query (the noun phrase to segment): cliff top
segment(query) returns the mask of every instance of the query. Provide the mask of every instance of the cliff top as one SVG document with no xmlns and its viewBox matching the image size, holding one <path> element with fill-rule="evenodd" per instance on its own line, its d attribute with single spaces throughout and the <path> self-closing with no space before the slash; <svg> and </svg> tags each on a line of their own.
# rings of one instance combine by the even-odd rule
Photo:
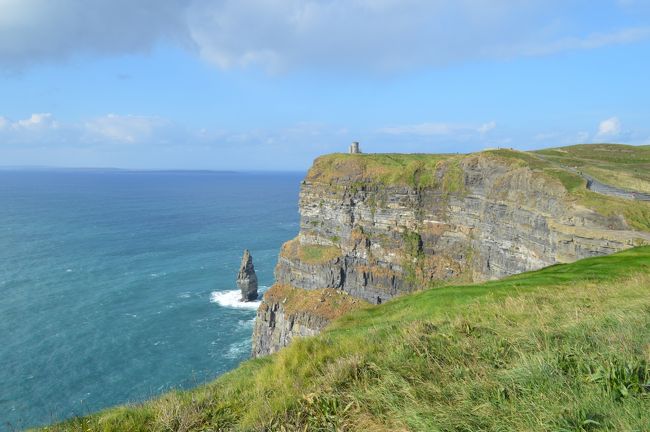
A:
<svg viewBox="0 0 650 432">
<path fill-rule="evenodd" d="M 572 167 L 590 175 L 602 182 L 626 189 L 650 193 L 650 146 L 638 146 L 607 144 L 594 144 L 590 145 L 578 145 L 537 151 L 536 154 L 551 162 L 568 167 Z"/>
<path fill-rule="evenodd" d="M 569 191 L 582 183 L 580 173 L 585 172 L 602 181 L 619 187 L 642 192 L 650 192 L 650 146 L 636 146 L 613 144 L 586 144 L 527 152 L 507 149 L 499 149 L 467 154 L 399 154 L 395 153 L 375 154 L 352 154 L 336 153 L 318 157 L 307 175 L 307 180 L 326 183 L 334 183 L 342 181 L 372 181 L 384 184 L 392 184 L 418 186 L 428 186 L 435 185 L 437 177 L 444 176 L 444 172 L 452 171 L 459 161 L 471 157 L 489 157 L 518 162 L 519 166 L 526 165 L 537 171 L 542 171 L 561 180 Z"/>
<path fill-rule="evenodd" d="M 306 178 L 308 182 L 357 187 L 363 185 L 386 186 L 406 186 L 418 188 L 435 188 L 444 193 L 464 193 L 466 184 L 462 167 L 465 161 L 487 159 L 510 166 L 514 169 L 527 168 L 533 172 L 550 180 L 549 187 L 563 187 L 566 191 L 566 198 L 606 216 L 622 215 L 630 226 L 637 230 L 650 231 L 650 157 L 650 146 L 635 146 L 611 144 L 588 144 L 534 151 L 522 151 L 507 149 L 497 149 L 468 154 L 344 154 L 340 153 L 325 155 L 316 159 Z M 608 195 L 588 190 L 588 184 L 593 181 L 599 181 L 614 190 L 620 187 L 621 195 Z M 644 195 L 645 201 L 624 198 L 626 191 Z"/>
<path fill-rule="evenodd" d="M 583 430 L 585 425 L 597 425 L 604 430 L 648 430 L 648 336 L 642 329 L 650 328 L 650 247 L 644 247 L 549 268 L 483 284 L 440 288 L 404 296 L 379 306 L 368 306 L 340 318 L 319 336 L 298 341 L 274 355 L 249 361 L 211 383 L 188 392 L 175 391 L 143 404 L 119 407 L 46 428 L 50 431 L 195 430 L 468 430 Z"/>
<path fill-rule="evenodd" d="M 307 180 L 324 183 L 329 183 L 363 181 L 371 181 L 383 184 L 395 184 L 411 186 L 431 186 L 435 184 L 436 176 L 439 170 L 448 164 L 453 164 L 461 159 L 466 155 L 438 154 L 399 154 L 395 153 L 375 154 L 350 154 L 336 153 L 322 156 L 316 159 L 312 167 L 307 174 Z"/>
</svg>

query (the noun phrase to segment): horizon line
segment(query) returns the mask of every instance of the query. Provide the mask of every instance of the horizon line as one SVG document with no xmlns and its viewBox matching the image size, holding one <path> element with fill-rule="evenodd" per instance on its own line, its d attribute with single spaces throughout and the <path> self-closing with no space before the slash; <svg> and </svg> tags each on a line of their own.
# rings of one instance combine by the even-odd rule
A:
<svg viewBox="0 0 650 432">
<path fill-rule="evenodd" d="M 268 169 L 247 170 L 206 168 L 129 168 L 107 167 L 77 166 L 68 166 L 30 165 L 0 165 L 0 171 L 74 171 L 117 172 L 185 172 L 223 173 L 232 173 L 230 174 L 245 173 L 305 173 L 307 169 L 302 170 L 298 169 L 288 169 L 284 170 Z"/>
</svg>

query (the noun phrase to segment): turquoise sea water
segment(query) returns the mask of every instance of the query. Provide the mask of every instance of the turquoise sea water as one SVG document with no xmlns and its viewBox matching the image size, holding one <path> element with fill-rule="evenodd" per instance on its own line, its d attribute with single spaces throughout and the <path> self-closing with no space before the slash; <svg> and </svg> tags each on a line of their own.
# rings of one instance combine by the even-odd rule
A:
<svg viewBox="0 0 650 432">
<path fill-rule="evenodd" d="M 0 420 L 0 430 L 20 429 L 83 414 L 120 403 L 143 400 L 172 388 L 187 388 L 203 383 L 230 369 L 249 356 L 254 309 L 236 307 L 234 281 L 243 249 L 250 248 L 261 285 L 271 285 L 279 246 L 298 232 L 297 196 L 301 174 L 247 174 L 204 172 L 48 172 L 0 171 Z"/>
</svg>

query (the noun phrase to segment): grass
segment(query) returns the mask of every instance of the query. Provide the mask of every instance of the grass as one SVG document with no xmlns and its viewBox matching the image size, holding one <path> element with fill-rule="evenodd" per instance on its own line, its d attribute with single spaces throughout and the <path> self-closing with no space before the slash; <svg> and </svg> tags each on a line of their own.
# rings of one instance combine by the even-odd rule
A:
<svg viewBox="0 0 650 432">
<path fill-rule="evenodd" d="M 458 191 L 463 186 L 457 175 L 461 172 L 457 162 L 464 156 L 441 154 L 330 154 L 316 159 L 307 176 L 307 180 L 331 184 L 341 181 L 362 186 L 378 186 L 392 185 L 409 186 L 417 188 L 434 187 L 443 187 Z"/>
<path fill-rule="evenodd" d="M 579 203 L 589 208 L 596 209 L 601 215 L 610 216 L 622 215 L 628 224 L 635 230 L 650 232 L 650 202 L 634 201 L 616 197 L 606 196 L 586 190 L 580 190 L 573 193 L 577 198 Z"/>
<path fill-rule="evenodd" d="M 578 145 L 553 149 L 540 150 L 535 152 L 548 160 L 567 166 L 574 167 L 590 175 L 604 183 L 627 189 L 650 193 L 650 146 L 636 146 L 609 144 L 593 144 L 591 145 Z"/>
<path fill-rule="evenodd" d="M 537 175 L 543 176 L 568 192 L 567 199 L 607 216 L 621 215 L 632 229 L 650 232 L 650 203 L 623 199 L 592 193 L 586 189 L 586 181 L 571 168 L 590 174 L 604 183 L 639 191 L 650 192 L 650 147 L 604 144 L 566 147 L 530 152 L 526 152 L 506 149 L 490 150 L 478 153 L 481 157 L 491 157 L 510 165 L 513 169 L 527 167 Z M 388 185 L 406 186 L 418 189 L 435 189 L 447 194 L 463 195 L 467 193 L 461 160 L 475 155 L 397 154 L 332 154 L 317 158 L 306 179 L 313 182 L 327 183 L 330 188 L 341 183 L 354 190 L 366 189 L 381 194 Z M 377 205 L 382 200 L 371 193 L 367 201 Z"/>
<path fill-rule="evenodd" d="M 504 160 L 509 161 L 519 167 L 527 167 L 534 171 L 545 175 L 560 182 L 569 193 L 585 187 L 586 183 L 580 176 L 567 170 L 560 168 L 541 157 L 535 153 L 504 149 L 499 150 L 491 150 L 484 153 L 498 158 Z"/>
<path fill-rule="evenodd" d="M 527 166 L 536 171 L 542 172 L 561 181 L 569 191 L 585 185 L 581 177 L 561 167 L 575 168 L 589 174 L 605 183 L 634 190 L 650 192 L 650 146 L 635 146 L 612 144 L 590 144 L 548 149 L 532 152 L 525 152 L 507 149 L 491 150 L 479 153 L 518 162 L 520 166 Z M 330 184 L 343 180 L 351 183 L 358 182 L 383 185 L 397 185 L 421 187 L 440 187 L 455 193 L 462 188 L 462 178 L 458 178 L 461 172 L 457 162 L 468 156 L 447 154 L 358 154 L 352 155 L 339 153 L 323 156 L 316 159 L 306 179 Z"/>
<path fill-rule="evenodd" d="M 592 258 L 483 284 L 439 288 L 408 295 L 379 306 L 367 306 L 342 317 L 317 337 L 299 340 L 273 356 L 244 362 L 240 367 L 209 384 L 188 392 L 172 392 L 144 404 L 120 407 L 48 427 L 46 431 L 215 431 L 219 430 L 316 431 L 357 430 L 388 431 L 547 431 L 650 430 L 650 247 L 640 247 L 606 257 Z"/>
<path fill-rule="evenodd" d="M 287 316 L 292 316 L 302 313 L 308 313 L 312 316 L 319 317 L 327 320 L 331 320 L 344 314 L 360 308 L 364 306 L 366 302 L 355 298 L 342 291 L 330 288 L 314 290 L 307 290 L 295 288 L 287 285 L 275 284 L 265 293 L 265 303 L 281 303 Z M 261 307 L 266 307 L 264 302 Z"/>
<path fill-rule="evenodd" d="M 281 255 L 308 264 L 325 264 L 341 256 L 342 254 L 341 249 L 337 246 L 309 245 L 300 244 L 298 238 L 285 243 L 282 248 Z"/>
</svg>

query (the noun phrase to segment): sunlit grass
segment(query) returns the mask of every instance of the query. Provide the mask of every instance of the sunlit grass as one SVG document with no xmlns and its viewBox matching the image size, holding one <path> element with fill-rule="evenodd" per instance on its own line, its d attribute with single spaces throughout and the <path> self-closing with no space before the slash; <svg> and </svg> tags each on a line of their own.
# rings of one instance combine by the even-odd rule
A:
<svg viewBox="0 0 650 432">
<path fill-rule="evenodd" d="M 301 244 L 298 239 L 294 239 L 284 244 L 281 252 L 282 256 L 308 264 L 323 264 L 331 261 L 342 255 L 341 249 L 336 246 L 329 246 L 310 244 L 305 245 Z"/>
<path fill-rule="evenodd" d="M 588 173 L 606 183 L 616 186 L 642 191 L 650 190 L 650 151 L 645 147 L 618 145 L 585 145 L 531 152 L 503 149 L 483 151 L 477 155 L 495 158 L 515 168 L 527 167 L 537 175 L 543 176 L 567 190 L 567 200 L 576 202 L 605 216 L 622 216 L 632 229 L 650 232 L 650 203 L 592 193 L 586 189 L 586 180 L 568 168 Z M 343 181 L 346 186 L 353 189 L 369 188 L 372 192 L 391 185 L 408 186 L 418 189 L 430 188 L 444 194 L 464 195 L 466 191 L 465 181 L 460 163 L 464 159 L 475 155 L 397 154 L 332 154 L 318 158 L 307 176 L 307 180 L 332 184 Z M 369 202 L 378 202 L 369 197 Z"/>
<path fill-rule="evenodd" d="M 343 179 L 352 184 L 356 182 L 377 186 L 394 185 L 409 186 L 418 188 L 431 187 L 443 187 L 450 191 L 459 191 L 462 186 L 462 179 L 458 175 L 460 171 L 457 164 L 463 156 L 443 154 L 331 154 L 317 158 L 307 176 L 307 180 L 329 183 Z"/>
<path fill-rule="evenodd" d="M 535 153 L 542 155 L 548 160 L 578 169 L 605 183 L 622 188 L 644 192 L 650 192 L 650 147 L 608 144 L 594 144 L 590 145 L 580 145 L 551 149 L 541 150 Z"/>
</svg>

